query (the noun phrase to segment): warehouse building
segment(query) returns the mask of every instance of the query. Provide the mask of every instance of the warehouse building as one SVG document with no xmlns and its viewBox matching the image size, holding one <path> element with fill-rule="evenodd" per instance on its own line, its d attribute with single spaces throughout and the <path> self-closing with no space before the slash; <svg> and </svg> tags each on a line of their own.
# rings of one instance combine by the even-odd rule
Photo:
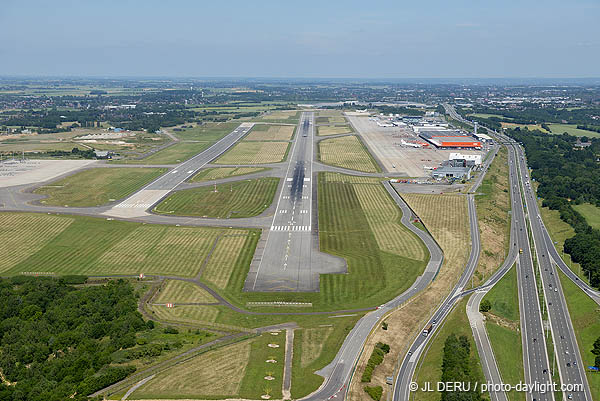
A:
<svg viewBox="0 0 600 401">
<path fill-rule="evenodd" d="M 419 131 L 419 136 L 438 148 L 445 149 L 449 149 L 454 148 L 458 149 L 462 148 L 481 149 L 481 143 L 482 142 L 469 135 L 459 133 L 461 132 L 450 130 L 426 130 L 422 131 Z"/>
<path fill-rule="evenodd" d="M 452 162 L 461 164 L 465 166 L 477 166 L 482 164 L 482 158 L 480 154 L 470 155 L 472 154 L 450 153 L 448 160 L 452 163 Z"/>
<path fill-rule="evenodd" d="M 464 179 L 468 180 L 471 176 L 471 167 L 454 167 L 449 165 L 447 166 L 442 166 L 432 171 L 432 177 L 438 180 L 451 178 L 449 179 Z"/>
</svg>

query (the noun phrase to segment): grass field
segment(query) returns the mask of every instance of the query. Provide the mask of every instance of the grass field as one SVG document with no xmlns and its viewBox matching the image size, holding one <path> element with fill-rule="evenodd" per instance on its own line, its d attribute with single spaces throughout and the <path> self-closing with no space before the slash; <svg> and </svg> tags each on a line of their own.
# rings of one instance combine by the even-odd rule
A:
<svg viewBox="0 0 600 401">
<path fill-rule="evenodd" d="M 250 364 L 246 367 L 245 374 L 241 384 L 239 396 L 245 399 L 260 399 L 260 396 L 269 392 L 272 398 L 277 399 L 283 398 L 281 393 L 283 377 L 283 369 L 285 357 L 285 331 L 281 331 L 278 335 L 273 335 L 269 333 L 265 333 L 251 342 L 250 360 L 254 362 Z M 272 359 L 277 360 L 277 363 L 268 363 L 266 361 Z M 268 344 L 275 344 L 280 347 L 275 348 L 269 347 Z M 266 376 L 274 377 L 274 380 L 265 380 Z"/>
<path fill-rule="evenodd" d="M 593 301 L 561 272 L 558 272 L 560 278 L 577 341 L 584 366 L 594 366 L 595 355 L 590 352 L 593 347 L 593 344 L 600 335 L 600 310 L 597 304 Z M 587 378 L 589 383 L 592 396 L 595 401 L 600 400 L 600 374 L 587 372 Z"/>
<path fill-rule="evenodd" d="M 291 125 L 276 125 L 260 124 L 256 124 L 252 129 L 248 135 L 244 139 L 244 141 L 287 141 L 292 139 L 295 130 L 295 126 Z"/>
<path fill-rule="evenodd" d="M 504 117 L 504 116 L 500 114 L 496 114 L 478 113 L 475 113 L 467 115 L 470 116 L 476 117 L 483 118 L 497 117 L 503 119 L 512 119 L 510 118 Z"/>
<path fill-rule="evenodd" d="M 234 130 L 239 124 L 239 122 L 221 122 L 219 123 L 207 123 L 199 125 L 196 125 L 192 128 L 184 129 L 181 131 L 175 131 L 171 128 L 167 129 L 168 131 L 173 133 L 175 136 L 184 141 L 189 141 L 216 142 Z"/>
<path fill-rule="evenodd" d="M 476 195 L 475 200 L 480 231 L 481 249 L 479 262 L 474 275 L 473 285 L 477 286 L 485 281 L 501 264 L 508 251 L 510 238 L 510 219 L 509 215 L 510 205 L 510 199 L 508 177 L 507 150 L 503 147 L 499 151 L 491 165 L 478 191 L 482 195 Z"/>
<path fill-rule="evenodd" d="M 232 164 L 237 165 L 242 164 L 256 164 L 275 163 L 283 161 L 286 157 L 290 142 L 249 142 L 240 142 L 214 162 L 217 164 Z"/>
<path fill-rule="evenodd" d="M 208 148 L 214 142 L 179 142 L 140 160 L 131 160 L 130 163 L 139 164 L 146 164 L 150 165 L 155 164 L 176 164 L 185 161 Z"/>
<path fill-rule="evenodd" d="M 504 128 L 513 129 L 518 127 L 522 129 L 526 128 L 531 131 L 534 130 L 539 130 L 543 132 L 549 132 L 542 128 L 540 124 L 524 124 L 510 123 L 502 122 L 501 124 L 503 129 Z"/>
<path fill-rule="evenodd" d="M 125 197 L 135 192 L 167 171 L 166 169 L 150 168 L 92 168 L 75 174 L 36 189 L 34 193 L 49 196 L 39 202 L 47 205 L 68 206 L 76 207 L 99 206 Z"/>
<path fill-rule="evenodd" d="M 202 288 L 191 282 L 176 280 L 166 280 L 159 290 L 153 301 L 156 303 L 207 303 L 216 302 L 212 295 Z"/>
<path fill-rule="evenodd" d="M 192 177 L 189 181 L 192 182 L 203 182 L 244 175 L 256 173 L 266 171 L 270 168 L 252 167 L 241 167 L 237 168 L 231 167 L 223 167 L 221 168 L 210 168 L 204 169 L 200 171 Z"/>
<path fill-rule="evenodd" d="M 13 228 L 0 231 L 0 239 L 4 245 L 16 242 L 10 238 L 17 232 L 20 236 L 14 247 L 0 247 L 0 258 L 3 273 L 10 276 L 24 272 L 36 272 L 61 275 L 68 274 L 103 275 L 126 274 L 168 274 L 186 277 L 194 277 L 198 272 L 218 236 L 233 232 L 250 234 L 249 230 L 240 230 L 152 225 L 84 217 L 49 216 L 44 214 L 0 213 L 0 226 Z"/>
<path fill-rule="evenodd" d="M 207 352 L 187 361 L 177 365 L 159 374 L 133 393 L 128 399 L 149 399 L 164 398 L 168 399 L 187 398 L 225 398 L 239 395 L 241 385 L 251 353 L 251 339 L 235 344 Z"/>
<path fill-rule="evenodd" d="M 246 244 L 247 238 L 247 234 L 242 230 L 237 231 L 233 231 L 220 238 L 209 259 L 202 273 L 203 279 L 213 284 L 220 289 L 226 288 L 235 268 L 235 264 L 231 261 L 237 261 Z"/>
<path fill-rule="evenodd" d="M 505 383 L 516 384 L 524 380 L 522 345 L 519 327 L 520 323 L 516 266 L 513 266 L 499 282 L 489 291 L 483 300 L 489 300 L 492 305 L 490 312 L 486 313 L 486 327 L 500 373 Z M 510 399 L 520 401 L 525 400 L 524 392 L 513 392 L 508 393 Z"/>
<path fill-rule="evenodd" d="M 454 194 L 435 195 L 423 194 L 404 194 L 403 192 L 402 197 L 419 217 L 440 245 L 444 251 L 444 257 L 453 260 L 461 260 L 466 257 L 469 251 L 470 236 L 468 220 L 467 200 L 465 196 Z"/>
<path fill-rule="evenodd" d="M 600 208 L 594 205 L 588 203 L 584 203 L 586 204 L 572 205 L 574 209 L 578 212 L 583 215 L 589 225 L 596 229 L 600 229 Z"/>
<path fill-rule="evenodd" d="M 558 252 L 560 253 L 563 260 L 571 269 L 575 273 L 585 282 L 590 283 L 586 275 L 581 273 L 581 268 L 579 264 L 572 262 L 569 255 L 563 252 L 565 239 L 574 237 L 575 233 L 574 229 L 560 218 L 560 212 L 556 210 L 550 210 L 549 208 L 540 206 L 542 202 L 538 199 L 538 205 L 544 224 L 546 227 L 552 240 L 556 243 L 555 246 Z"/>
<path fill-rule="evenodd" d="M 578 129 L 576 124 L 562 124 L 552 123 L 548 125 L 552 133 L 552 134 L 556 134 L 560 135 L 566 132 L 570 135 L 576 136 L 580 137 L 585 136 L 592 138 L 593 137 L 600 137 L 600 133 L 594 131 L 590 131 L 581 129 Z"/>
<path fill-rule="evenodd" d="M 347 126 L 318 126 L 317 129 L 317 134 L 320 136 L 324 136 L 342 134 L 352 133 L 353 132 L 350 126 L 345 125 Z"/>
<path fill-rule="evenodd" d="M 198 216 L 214 218 L 233 218 L 252 217 L 261 214 L 272 203 L 280 178 L 272 177 L 266 177 L 257 179 L 238 181 L 216 185 L 216 193 L 214 185 L 178 191 L 173 193 L 155 207 L 154 211 L 158 213 L 189 216 Z"/>
<path fill-rule="evenodd" d="M 435 279 L 424 291 L 397 310 L 391 313 L 385 320 L 389 326 L 388 330 L 376 330 L 368 340 L 358 364 L 355 375 L 350 388 L 349 401 L 365 401 L 369 399 L 363 389 L 360 379 L 371 351 L 378 341 L 392 345 L 390 354 L 376 370 L 372 381 L 373 385 L 381 385 L 387 392 L 389 387 L 385 383 L 385 376 L 393 375 L 396 361 L 403 357 L 409 344 L 420 332 L 431 312 L 433 306 L 439 304 L 450 291 L 458 279 L 467 260 L 469 249 L 468 223 L 467 219 L 466 197 L 457 195 L 435 195 L 401 194 L 423 221 L 444 252 L 444 263 Z M 447 213 L 448 208 L 456 213 Z"/>
<path fill-rule="evenodd" d="M 415 372 L 415 381 L 419 383 L 421 389 L 425 382 L 430 382 L 434 387 L 437 382 L 441 380 L 444 343 L 450 334 L 467 337 L 470 345 L 470 365 L 477 382 L 481 383 L 485 381 L 478 354 L 465 309 L 467 300 L 463 299 L 442 323 L 442 327 L 438 328 L 432 341 L 430 340 L 429 347 L 426 352 L 421 358 L 420 363 Z M 439 400 L 440 394 L 436 392 L 423 392 L 419 390 L 414 392 L 416 399 L 422 401 Z"/>
<path fill-rule="evenodd" d="M 281 123 L 298 123 L 300 116 L 301 111 L 291 110 L 288 111 L 284 110 L 275 110 L 256 118 L 253 118 L 252 121 L 260 122 Z"/>
<path fill-rule="evenodd" d="M 319 157 L 321 162 L 334 166 L 366 172 L 379 172 L 380 170 L 372 157 L 357 136 L 352 135 L 343 137 L 326 139 L 319 142 Z"/>
</svg>

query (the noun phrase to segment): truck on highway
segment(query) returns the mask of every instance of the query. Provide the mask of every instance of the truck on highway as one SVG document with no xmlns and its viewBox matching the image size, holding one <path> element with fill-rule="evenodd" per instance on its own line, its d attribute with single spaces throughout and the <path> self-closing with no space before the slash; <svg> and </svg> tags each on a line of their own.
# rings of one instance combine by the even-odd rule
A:
<svg viewBox="0 0 600 401">
<path fill-rule="evenodd" d="M 430 324 L 430 325 L 426 327 L 423 331 L 423 336 L 425 336 L 425 337 L 430 333 L 432 328 L 432 324 Z"/>
<path fill-rule="evenodd" d="M 520 255 L 521 254 L 523 253 L 523 249 L 521 247 L 519 250 Z"/>
</svg>

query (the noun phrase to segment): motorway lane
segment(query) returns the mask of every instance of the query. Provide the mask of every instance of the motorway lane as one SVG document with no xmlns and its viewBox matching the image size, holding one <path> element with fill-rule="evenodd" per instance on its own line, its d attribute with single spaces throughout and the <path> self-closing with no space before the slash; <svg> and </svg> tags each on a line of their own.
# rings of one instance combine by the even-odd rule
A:
<svg viewBox="0 0 600 401">
<path fill-rule="evenodd" d="M 536 201 L 536 194 L 532 188 L 525 158 L 522 149 L 518 147 L 521 176 L 527 208 L 529 212 L 529 220 L 535 245 L 542 286 L 547 309 L 554 347 L 561 383 L 583 385 L 585 391 L 571 391 L 564 394 L 571 396 L 573 400 L 592 400 L 591 395 L 579 349 L 562 289 L 555 267 L 551 259 L 543 233 L 544 230 Z"/>
</svg>

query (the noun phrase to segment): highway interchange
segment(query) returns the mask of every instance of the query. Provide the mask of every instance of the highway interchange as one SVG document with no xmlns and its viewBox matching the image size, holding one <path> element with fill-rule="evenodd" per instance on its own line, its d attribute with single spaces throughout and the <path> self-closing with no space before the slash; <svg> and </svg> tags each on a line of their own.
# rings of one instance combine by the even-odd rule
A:
<svg viewBox="0 0 600 401">
<path fill-rule="evenodd" d="M 277 196 L 277 203 L 273 216 L 224 221 L 148 214 L 147 210 L 170 192 L 185 186 L 185 180 L 231 147 L 251 129 L 252 124 L 243 124 L 210 148 L 176 167 L 129 198 L 106 207 L 90 208 L 45 207 L 31 202 L 35 197 L 23 187 L 12 188 L 0 194 L 4 210 L 20 210 L 109 216 L 127 220 L 166 224 L 246 226 L 264 228 L 267 233 L 264 250 L 256 269 L 248 275 L 246 290 L 288 290 L 313 291 L 318 288 L 318 274 L 345 268 L 339 261 L 318 252 L 318 231 L 316 226 L 315 191 L 312 185 L 318 171 L 326 170 L 357 173 L 314 163 L 315 132 L 313 112 L 306 112 L 301 115 L 296 136 Z M 505 136 L 499 136 L 500 140 L 509 148 L 510 186 L 512 203 L 510 252 L 500 268 L 485 284 L 476 289 L 465 289 L 478 261 L 480 246 L 474 195 L 467 195 L 472 246 L 469 259 L 457 284 L 429 320 L 435 331 L 462 297 L 475 293 L 468 307 L 472 313 L 477 310 L 482 297 L 517 261 L 525 375 L 525 381 L 543 383 L 551 380 L 552 367 L 546 350 L 546 336 L 542 320 L 542 309 L 547 309 L 561 383 L 583 383 L 584 391 L 570 394 L 574 400 L 592 400 L 561 286 L 557 278 L 556 265 L 577 285 L 596 302 L 600 303 L 600 295 L 576 276 L 561 259 L 539 215 L 535 195 L 532 189 L 522 148 Z M 411 224 L 412 212 L 388 182 L 384 182 L 385 187 L 403 212 L 402 223 L 423 240 L 431 255 L 425 271 L 409 289 L 392 300 L 365 315 L 350 332 L 333 361 L 319 372 L 326 380 L 319 390 L 304 399 L 309 400 L 324 400 L 346 391 L 367 336 L 383 316 L 425 289 L 440 268 L 443 258 L 442 252 L 430 235 Z M 393 400 L 410 400 L 409 385 L 428 341 L 433 337 L 430 333 L 426 336 L 420 334 L 413 342 L 402 362 L 395 381 Z M 497 383 L 501 380 L 483 323 L 473 329 L 487 380 Z M 554 393 L 532 392 L 527 400 L 554 400 Z M 493 158 L 492 154 L 470 191 L 476 192 Z M 466 122 L 447 104 L 446 111 L 459 121 Z M 540 284 L 547 304 L 540 304 L 537 288 Z M 540 266 L 539 282 L 534 270 L 533 254 Z M 492 394 L 492 400 L 505 401 L 505 393 Z M 529 229 L 535 246 L 533 252 L 530 246 Z"/>
</svg>

